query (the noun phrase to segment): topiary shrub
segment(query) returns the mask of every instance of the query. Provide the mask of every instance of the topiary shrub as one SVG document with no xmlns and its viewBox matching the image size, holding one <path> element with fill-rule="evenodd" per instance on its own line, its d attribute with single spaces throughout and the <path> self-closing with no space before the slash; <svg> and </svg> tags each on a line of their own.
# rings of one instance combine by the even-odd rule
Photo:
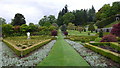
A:
<svg viewBox="0 0 120 68">
<path fill-rule="evenodd" d="M 68 34 L 67 30 L 66 32 L 65 30 L 64 35 L 66 35 L 67 37 Z"/>
<path fill-rule="evenodd" d="M 53 36 L 57 36 L 57 32 L 58 31 L 54 30 L 52 31 L 51 32 L 52 37 Z"/>
<path fill-rule="evenodd" d="M 108 35 L 104 36 L 100 42 L 117 42 L 116 36 L 112 35 Z"/>
</svg>

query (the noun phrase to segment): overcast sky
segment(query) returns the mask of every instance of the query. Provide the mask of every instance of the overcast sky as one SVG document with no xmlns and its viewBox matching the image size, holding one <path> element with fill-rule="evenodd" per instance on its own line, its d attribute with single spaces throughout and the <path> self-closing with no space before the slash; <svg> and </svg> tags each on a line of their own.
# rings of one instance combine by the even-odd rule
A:
<svg viewBox="0 0 120 68">
<path fill-rule="evenodd" d="M 120 1 L 120 0 L 0 0 L 0 17 L 1 17 L 5 18 L 7 23 L 10 23 L 11 21 L 11 19 L 13 19 L 15 14 L 18 13 L 19 13 L 23 14 L 26 19 L 27 24 L 31 22 L 37 24 L 40 19 L 45 15 L 55 15 L 57 19 L 57 15 L 60 10 L 62 10 L 62 9 L 65 5 L 66 3 L 68 6 L 69 11 L 75 10 L 78 9 L 78 10 L 83 9 L 88 9 L 92 7 L 92 5 L 93 5 L 96 11 L 100 9 L 104 4 L 112 4 L 112 2 L 116 1 Z"/>
</svg>

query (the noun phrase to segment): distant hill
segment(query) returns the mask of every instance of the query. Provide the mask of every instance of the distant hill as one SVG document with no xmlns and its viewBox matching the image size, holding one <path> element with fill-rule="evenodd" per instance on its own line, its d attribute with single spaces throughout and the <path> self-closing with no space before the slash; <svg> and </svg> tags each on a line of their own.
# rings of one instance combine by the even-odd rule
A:
<svg viewBox="0 0 120 68">
<path fill-rule="evenodd" d="M 116 24 L 120 23 L 120 21 L 114 21 L 114 22 L 104 27 L 104 28 L 108 28 L 114 26 L 112 25 Z"/>
</svg>

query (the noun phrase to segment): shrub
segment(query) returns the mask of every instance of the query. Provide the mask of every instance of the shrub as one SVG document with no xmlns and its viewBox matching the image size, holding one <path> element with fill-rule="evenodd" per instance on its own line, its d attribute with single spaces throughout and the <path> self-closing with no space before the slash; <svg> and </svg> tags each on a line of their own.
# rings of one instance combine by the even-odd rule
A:
<svg viewBox="0 0 120 68">
<path fill-rule="evenodd" d="M 93 24 L 90 24 L 88 30 L 91 31 L 92 34 L 94 30 L 95 32 L 95 26 L 94 28 Z"/>
<path fill-rule="evenodd" d="M 61 26 L 61 31 L 65 32 L 67 28 L 65 24 Z"/>
<path fill-rule="evenodd" d="M 100 39 L 99 37 L 95 39 L 95 42 L 100 42 L 101 41 L 101 37 Z"/>
<path fill-rule="evenodd" d="M 13 28 L 13 26 L 9 24 L 4 24 L 2 27 L 2 31 L 3 35 L 7 36 L 11 36 L 13 32 L 12 26 Z"/>
<path fill-rule="evenodd" d="M 99 37 L 103 37 L 103 30 L 101 28 L 99 32 Z"/>
<path fill-rule="evenodd" d="M 118 24 L 116 24 L 114 25 L 112 31 L 111 29 L 111 33 L 119 37 L 120 37 L 120 23 Z"/>
<path fill-rule="evenodd" d="M 90 32 L 88 32 L 88 35 L 90 35 Z"/>
<path fill-rule="evenodd" d="M 54 30 L 52 31 L 51 32 L 52 37 L 53 36 L 57 36 L 57 32 L 58 31 Z"/>
<path fill-rule="evenodd" d="M 117 42 L 116 36 L 112 35 L 107 35 L 103 37 L 101 41 L 102 42 Z"/>
<path fill-rule="evenodd" d="M 64 35 L 66 35 L 67 37 L 68 34 L 67 30 L 66 32 L 65 30 Z"/>
</svg>

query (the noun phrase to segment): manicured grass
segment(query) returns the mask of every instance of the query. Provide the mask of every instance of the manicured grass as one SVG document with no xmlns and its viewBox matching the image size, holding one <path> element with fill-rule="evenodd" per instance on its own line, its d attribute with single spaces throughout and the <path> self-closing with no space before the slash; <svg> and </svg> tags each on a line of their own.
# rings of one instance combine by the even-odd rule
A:
<svg viewBox="0 0 120 68">
<path fill-rule="evenodd" d="M 73 35 L 80 36 L 89 36 L 88 33 L 89 32 L 90 32 L 90 35 L 95 35 L 96 33 L 95 32 L 91 33 L 90 31 L 84 32 L 79 33 L 81 32 L 74 30 L 67 30 L 69 35 Z"/>
<path fill-rule="evenodd" d="M 112 27 L 114 24 L 118 24 L 120 21 L 116 21 L 104 27 L 107 28 Z"/>
<path fill-rule="evenodd" d="M 56 42 L 48 56 L 40 63 L 39 62 L 38 66 L 89 66 L 89 64 L 75 51 L 73 47 L 72 47 L 64 40 L 62 35 L 59 33 L 58 36 L 58 38 Z"/>
</svg>

